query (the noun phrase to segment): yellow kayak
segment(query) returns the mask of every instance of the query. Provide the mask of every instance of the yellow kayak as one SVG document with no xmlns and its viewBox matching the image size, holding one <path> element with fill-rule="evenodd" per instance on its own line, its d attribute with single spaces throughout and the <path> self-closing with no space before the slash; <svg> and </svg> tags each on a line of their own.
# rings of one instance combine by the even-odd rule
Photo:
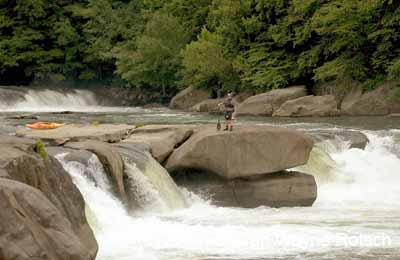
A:
<svg viewBox="0 0 400 260">
<path fill-rule="evenodd" d="M 55 129 L 64 126 L 65 124 L 56 123 L 46 122 L 36 122 L 38 123 L 28 124 L 26 125 L 28 128 L 38 130 L 42 130 Z"/>
</svg>

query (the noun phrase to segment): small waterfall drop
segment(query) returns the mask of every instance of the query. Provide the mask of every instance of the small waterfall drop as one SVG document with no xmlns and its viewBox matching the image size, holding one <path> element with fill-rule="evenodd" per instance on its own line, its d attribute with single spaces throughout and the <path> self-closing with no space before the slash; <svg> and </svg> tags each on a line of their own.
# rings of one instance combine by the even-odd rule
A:
<svg viewBox="0 0 400 260">
<path fill-rule="evenodd" d="M 399 204 L 400 198 L 400 175 L 398 172 L 400 168 L 400 157 L 394 153 L 399 144 L 396 144 L 396 134 L 392 131 L 385 131 L 381 132 L 365 132 L 370 141 L 364 150 L 354 148 L 350 148 L 348 143 L 339 139 L 325 141 L 317 144 L 314 148 L 310 156 L 309 162 L 303 166 L 297 167 L 294 169 L 314 175 L 318 185 L 318 196 L 316 205 L 328 205 L 328 203 L 353 206 L 357 203 L 372 206 Z"/>
<path fill-rule="evenodd" d="M 56 156 L 59 161 L 72 178 L 84 197 L 86 204 L 86 215 L 89 223 L 94 231 L 97 240 L 99 244 L 99 251 L 96 259 L 107 260 L 129 260 L 133 259 L 142 260 L 158 260 L 159 258 L 154 255 L 143 247 L 137 239 L 143 234 L 148 234 L 147 240 L 152 237 L 151 231 L 145 230 L 149 228 L 155 229 L 163 223 L 156 218 L 151 217 L 146 220 L 134 217 L 140 214 L 130 214 L 124 205 L 111 193 L 111 185 L 97 156 L 93 155 L 88 161 L 87 166 L 77 161 L 69 161 L 65 159 L 67 152 Z M 135 163 L 126 159 L 126 171 L 132 181 L 136 185 L 131 186 L 130 190 L 141 196 L 139 200 L 145 211 L 149 210 L 150 212 L 159 211 L 185 206 L 191 198 L 186 192 L 181 192 L 169 176 L 170 179 L 162 175 L 167 173 L 155 160 L 148 164 L 147 170 L 143 172 L 136 167 Z M 160 196 L 169 196 L 174 193 L 179 197 L 173 196 L 165 200 Z M 166 191 L 171 188 L 175 190 L 170 192 Z M 185 195 L 189 196 L 187 200 L 183 197 Z"/>
<path fill-rule="evenodd" d="M 330 155 L 331 153 L 341 151 L 339 143 L 331 140 L 325 140 L 327 141 L 320 142 L 315 145 L 312 150 L 307 164 L 295 168 L 295 170 L 313 175 L 316 179 L 318 183 L 324 183 L 334 181 L 337 177 L 335 172 L 337 165 Z"/>
<path fill-rule="evenodd" d="M 128 156 L 127 155 L 123 156 L 125 168 L 125 173 L 128 178 L 128 184 L 127 191 L 130 198 L 135 200 L 137 205 L 146 211 L 155 212 L 159 211 L 164 212 L 171 210 L 183 208 L 187 206 L 187 202 L 181 190 L 177 186 L 168 173 L 148 152 L 143 152 L 141 159 L 142 161 L 139 167 L 135 162 L 138 158 L 133 159 L 132 155 Z"/>
</svg>

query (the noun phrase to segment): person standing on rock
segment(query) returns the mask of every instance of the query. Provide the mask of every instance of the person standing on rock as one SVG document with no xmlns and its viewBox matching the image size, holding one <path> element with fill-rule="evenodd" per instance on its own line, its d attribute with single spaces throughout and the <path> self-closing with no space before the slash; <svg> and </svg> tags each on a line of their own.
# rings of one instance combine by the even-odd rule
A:
<svg viewBox="0 0 400 260">
<path fill-rule="evenodd" d="M 225 123 L 226 127 L 225 127 L 224 131 L 232 131 L 233 129 L 233 121 L 235 117 L 235 100 L 234 102 L 232 93 L 229 93 L 227 96 L 226 100 L 222 103 L 219 104 L 219 106 L 224 105 L 224 111 Z"/>
</svg>

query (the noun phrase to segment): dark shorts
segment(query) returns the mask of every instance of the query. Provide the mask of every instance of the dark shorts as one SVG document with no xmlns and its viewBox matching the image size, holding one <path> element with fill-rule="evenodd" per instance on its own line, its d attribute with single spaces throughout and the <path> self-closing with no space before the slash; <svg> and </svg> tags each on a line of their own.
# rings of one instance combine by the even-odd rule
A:
<svg viewBox="0 0 400 260">
<path fill-rule="evenodd" d="M 233 115 L 233 111 L 226 111 L 224 116 L 226 121 L 227 119 L 228 121 L 232 120 Z"/>
</svg>

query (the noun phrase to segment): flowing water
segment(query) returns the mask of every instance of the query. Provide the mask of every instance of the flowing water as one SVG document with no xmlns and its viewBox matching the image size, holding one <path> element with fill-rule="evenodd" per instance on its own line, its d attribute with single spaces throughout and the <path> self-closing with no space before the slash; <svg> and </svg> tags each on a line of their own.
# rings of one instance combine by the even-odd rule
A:
<svg viewBox="0 0 400 260">
<path fill-rule="evenodd" d="M 349 149 L 349 144 L 339 139 L 326 142 L 315 148 L 309 164 L 301 168 L 314 175 L 318 184 L 318 198 L 313 207 L 303 208 L 287 208 L 275 209 L 264 207 L 253 209 L 225 208 L 212 206 L 210 202 L 181 188 L 181 192 L 185 197 L 188 207 L 174 208 L 167 210 L 142 209 L 140 214 L 129 214 L 118 199 L 113 196 L 99 161 L 92 158 L 88 166 L 97 173 L 95 180 L 84 177 L 82 166 L 66 162 L 59 158 L 81 191 L 88 206 L 87 213 L 100 247 L 97 260 L 203 260 L 320 259 L 386 259 L 395 260 L 400 259 L 400 142 L 400 120 L 395 118 L 374 117 L 370 118 L 285 119 L 241 118 L 238 123 L 256 122 L 260 124 L 270 124 L 305 130 L 326 129 L 355 129 L 364 132 L 370 140 L 365 150 Z M 215 122 L 216 117 L 197 114 L 187 114 L 165 110 L 145 110 L 138 108 L 101 108 L 104 112 L 89 113 L 93 107 L 88 106 L 82 113 L 69 115 L 51 114 L 39 114 L 43 117 L 62 121 L 79 122 L 101 119 L 108 122 L 126 122 L 133 123 L 139 121 L 157 123 L 194 123 Z M 140 192 L 156 201 L 168 201 L 168 193 L 158 191 L 160 187 L 145 184 Z M 5 125 L 22 127 L 23 122 L 7 119 L 11 112 L 7 110 L 0 118 Z M 131 171 L 141 171 L 136 168 Z"/>
</svg>

